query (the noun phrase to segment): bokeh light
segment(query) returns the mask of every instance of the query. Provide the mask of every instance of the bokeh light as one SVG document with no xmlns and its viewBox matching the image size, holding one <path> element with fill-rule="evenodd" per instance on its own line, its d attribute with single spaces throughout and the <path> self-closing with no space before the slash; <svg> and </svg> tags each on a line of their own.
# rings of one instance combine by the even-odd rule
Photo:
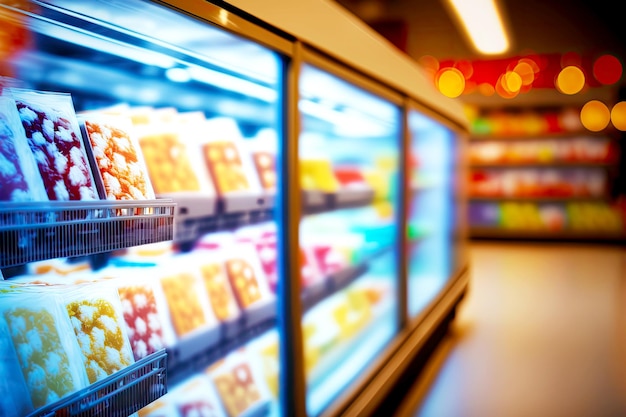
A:
<svg viewBox="0 0 626 417">
<path fill-rule="evenodd" d="M 454 65 L 454 67 L 458 69 L 463 75 L 466 80 L 470 79 L 472 76 L 474 71 L 473 66 L 471 62 L 466 60 L 458 60 Z"/>
<path fill-rule="evenodd" d="M 502 97 L 506 99 L 511 99 L 515 97 L 519 94 L 519 88 L 513 92 L 508 86 L 507 78 L 507 72 L 499 77 L 495 87 L 496 93 Z"/>
<path fill-rule="evenodd" d="M 593 74 L 596 80 L 602 84 L 609 85 L 616 83 L 621 78 L 623 69 L 620 60 L 614 56 L 609 54 L 605 54 L 596 59 L 593 65 Z"/>
<path fill-rule="evenodd" d="M 555 83 L 556 88 L 563 94 L 572 95 L 581 91 L 585 84 L 585 76 L 582 70 L 576 66 L 567 66 L 561 70 L 557 76 Z"/>
<path fill-rule="evenodd" d="M 524 60 L 520 60 L 514 68 L 513 71 L 519 75 L 521 79 L 523 86 L 527 86 L 531 85 L 535 78 L 535 72 L 531 64 Z"/>
<path fill-rule="evenodd" d="M 478 90 L 481 95 L 488 97 L 492 96 L 495 94 L 495 90 L 494 86 L 488 83 L 482 83 L 478 85 Z"/>
<path fill-rule="evenodd" d="M 621 131 L 626 131 L 626 101 L 620 101 L 613 106 L 611 110 L 610 116 L 611 118 L 611 122 L 615 128 Z"/>
<path fill-rule="evenodd" d="M 506 90 L 512 93 L 516 93 L 519 92 L 522 86 L 522 80 L 521 76 L 517 73 L 512 71 L 508 71 L 504 74 L 503 81 L 503 85 Z"/>
<path fill-rule="evenodd" d="M 611 118 L 610 112 L 607 106 L 602 102 L 598 100 L 591 100 L 582 107 L 580 114 L 580 119 L 583 126 L 587 129 L 595 132 L 600 131 L 606 128 Z"/>
<path fill-rule="evenodd" d="M 436 84 L 439 91 L 446 96 L 452 98 L 459 97 L 463 92 L 465 88 L 465 79 L 461 71 L 455 68 L 443 68 L 437 73 L 436 80 Z"/>
<path fill-rule="evenodd" d="M 437 58 L 433 56 L 429 55 L 424 55 L 418 59 L 418 62 L 425 71 L 430 77 L 431 80 L 434 80 L 436 75 L 440 68 L 440 64 Z"/>
</svg>

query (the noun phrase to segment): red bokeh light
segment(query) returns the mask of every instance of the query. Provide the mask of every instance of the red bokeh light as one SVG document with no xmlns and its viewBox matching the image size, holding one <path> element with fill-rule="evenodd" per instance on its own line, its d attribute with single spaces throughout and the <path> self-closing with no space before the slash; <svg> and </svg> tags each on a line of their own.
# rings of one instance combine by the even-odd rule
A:
<svg viewBox="0 0 626 417">
<path fill-rule="evenodd" d="M 610 85 L 616 83 L 621 78 L 623 69 L 620 61 L 614 56 L 609 54 L 605 54 L 596 59 L 593 65 L 593 74 L 597 81 L 605 85 Z"/>
</svg>

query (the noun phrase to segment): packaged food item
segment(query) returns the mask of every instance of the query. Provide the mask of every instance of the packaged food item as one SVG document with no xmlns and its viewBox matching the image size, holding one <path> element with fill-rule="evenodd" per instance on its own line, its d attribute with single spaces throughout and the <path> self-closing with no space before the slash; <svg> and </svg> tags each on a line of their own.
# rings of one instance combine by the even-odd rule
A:
<svg viewBox="0 0 626 417">
<path fill-rule="evenodd" d="M 245 350 L 239 350 L 230 354 L 223 360 L 211 366 L 207 372 L 214 384 L 226 412 L 229 417 L 236 417 L 241 416 L 245 413 L 253 413 L 269 406 L 269 393 L 264 385 L 257 369 L 255 369 Z"/>
<path fill-rule="evenodd" d="M 226 414 L 218 397 L 215 388 L 208 375 L 204 374 L 199 374 L 190 378 L 179 385 L 169 392 L 171 396 L 180 417 L 226 417 Z"/>
<path fill-rule="evenodd" d="M 260 336 L 248 345 L 249 353 L 251 361 L 258 364 L 266 384 L 274 399 L 278 399 L 279 393 L 279 360 L 278 333 L 274 329 Z"/>
<path fill-rule="evenodd" d="M 11 89 L 29 144 L 38 166 L 49 200 L 98 200 L 98 194 L 92 170 L 89 164 L 72 100 L 71 95 L 62 93 L 45 92 L 21 89 Z"/>
<path fill-rule="evenodd" d="M 77 339 L 90 383 L 94 383 L 108 376 L 133 364 L 134 359 L 130 343 L 126 332 L 120 300 L 113 287 L 107 283 L 90 283 L 74 287 L 64 295 L 65 308 Z"/>
<path fill-rule="evenodd" d="M 46 292 L 33 289 L 21 289 L 3 294 L 2 314 L 7 324 L 13 346 L 16 350 L 22 372 L 27 385 L 34 408 L 39 408 L 52 403 L 78 390 L 86 387 L 89 383 L 86 370 L 81 359 L 81 352 L 67 314 L 63 309 L 60 294 L 45 287 Z"/>
<path fill-rule="evenodd" d="M 213 187 L 208 177 L 200 174 L 196 170 L 202 163 L 201 157 L 182 139 L 181 124 L 177 122 L 178 111 L 172 108 L 159 109 L 145 108 L 137 108 L 130 114 L 148 170 L 150 179 L 156 194 L 165 194 L 185 192 L 191 192 L 209 195 L 214 195 Z"/>
<path fill-rule="evenodd" d="M 17 108 L 16 104 L 13 98 L 5 94 L 0 96 L 0 201 L 44 201 L 48 198 L 42 178 L 33 155 L 30 150 Z"/>
<path fill-rule="evenodd" d="M 174 345 L 175 341 L 175 335 L 168 316 L 167 305 L 161 288 L 153 278 L 155 267 L 123 267 L 121 268 L 111 268 L 107 271 L 107 275 L 114 276 L 112 283 L 117 289 L 121 304 L 126 331 L 132 350 L 135 361 L 143 358 L 164 348 Z"/>
<path fill-rule="evenodd" d="M 187 255 L 183 255 L 183 262 L 193 265 L 199 272 L 214 315 L 220 322 L 224 322 L 236 320 L 241 314 L 220 255 L 220 251 L 216 249 L 212 250 L 206 249 L 197 249 Z"/>
<path fill-rule="evenodd" d="M 224 210 L 228 212 L 243 211 L 256 208 L 265 202 L 260 198 L 265 194 L 259 181 L 247 142 L 242 135 L 234 119 L 224 117 L 220 117 L 207 120 L 204 128 L 206 133 L 197 137 L 195 142 L 204 160 L 206 166 L 215 185 L 218 196 L 224 201 Z"/>
<path fill-rule="evenodd" d="M 209 300 L 198 273 L 193 265 L 186 264 L 184 257 L 174 257 L 169 263 L 158 266 L 159 280 L 168 308 L 171 323 L 178 338 L 182 338 L 201 331 L 217 327 L 217 321 L 210 307 Z"/>
<path fill-rule="evenodd" d="M 4 319 L 0 316 L 0 415 L 7 417 L 21 417 L 33 411 L 33 407 L 25 380 L 19 365 L 18 358 L 11 340 L 10 334 Z"/>
<path fill-rule="evenodd" d="M 111 200 L 133 200 L 156 199 L 142 152 L 134 132 L 130 116 L 92 113 L 80 114 L 79 120 L 88 144 L 87 150 L 92 160 L 92 165 L 97 167 L 96 172 L 101 178 L 104 189 L 100 190 L 101 198 Z"/>
</svg>

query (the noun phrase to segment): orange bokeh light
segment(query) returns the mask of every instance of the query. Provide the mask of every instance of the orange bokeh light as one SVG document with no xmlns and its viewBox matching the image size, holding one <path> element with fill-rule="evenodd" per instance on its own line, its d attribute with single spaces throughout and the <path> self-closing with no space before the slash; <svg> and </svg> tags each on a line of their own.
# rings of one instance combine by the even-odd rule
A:
<svg viewBox="0 0 626 417">
<path fill-rule="evenodd" d="M 608 107 L 602 102 L 598 100 L 591 100 L 584 105 L 580 113 L 580 119 L 583 126 L 587 129 L 595 132 L 600 131 L 607 127 L 611 117 Z"/>
<path fill-rule="evenodd" d="M 457 68 L 444 68 L 438 71 L 435 81 L 438 89 L 441 93 L 448 97 L 453 98 L 459 97 L 463 92 L 465 88 L 465 78 L 462 73 Z"/>
<path fill-rule="evenodd" d="M 555 81 L 556 88 L 563 94 L 572 95 L 581 91 L 585 84 L 585 76 L 582 70 L 576 66 L 567 66 L 560 71 Z"/>
<path fill-rule="evenodd" d="M 622 101 L 615 104 L 611 110 L 611 114 L 610 115 L 613 126 L 617 129 L 621 131 L 626 131 L 626 101 Z"/>
<path fill-rule="evenodd" d="M 535 72 L 532 66 L 527 62 L 523 62 L 523 60 L 519 60 L 521 61 L 514 67 L 513 71 L 518 74 L 521 78 L 523 86 L 530 86 L 535 78 Z"/>
</svg>

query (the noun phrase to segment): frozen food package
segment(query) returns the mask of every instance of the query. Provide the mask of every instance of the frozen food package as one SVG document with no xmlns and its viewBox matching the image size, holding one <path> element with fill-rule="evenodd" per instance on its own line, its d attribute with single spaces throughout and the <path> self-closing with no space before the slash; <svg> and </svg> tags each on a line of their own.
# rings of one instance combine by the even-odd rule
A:
<svg viewBox="0 0 626 417">
<path fill-rule="evenodd" d="M 126 325 L 126 329 L 131 345 L 135 360 L 141 359 L 164 348 L 171 346 L 175 343 L 175 338 L 171 324 L 167 315 L 167 306 L 160 298 L 158 293 L 160 289 L 158 284 L 150 276 L 150 268 L 120 268 L 118 275 L 119 279 L 115 281 L 122 306 L 123 314 Z"/>
<path fill-rule="evenodd" d="M 27 386 L 20 368 L 16 352 L 11 340 L 10 334 L 4 319 L 0 316 L 0 415 L 6 417 L 21 417 L 33 411 L 33 408 Z"/>
<path fill-rule="evenodd" d="M 84 363 L 90 383 L 94 383 L 135 363 L 130 343 L 126 332 L 121 303 L 117 294 L 112 286 L 105 282 L 94 282 L 73 287 L 64 294 L 64 305 L 81 351 L 81 357 Z"/>
<path fill-rule="evenodd" d="M 275 399 L 278 399 L 279 393 L 279 355 L 278 334 L 276 330 L 271 330 L 258 337 L 247 346 L 251 361 L 260 365 L 263 377 L 270 392 Z"/>
<path fill-rule="evenodd" d="M 184 142 L 181 127 L 176 118 L 178 112 L 174 109 L 164 109 L 138 108 L 131 112 L 131 118 L 148 170 L 152 185 L 156 194 L 162 194 L 190 192 L 214 195 L 214 190 L 209 178 L 196 172 L 202 162 L 198 153 L 191 150 L 189 144 Z"/>
<path fill-rule="evenodd" d="M 28 141 L 31 151 L 35 157 L 49 200 L 95 200 L 99 199 L 95 180 L 87 156 L 71 95 L 66 93 L 46 92 L 22 89 L 11 89 Z"/>
<path fill-rule="evenodd" d="M 20 366 L 29 391 L 34 408 L 39 408 L 55 402 L 68 395 L 90 384 L 82 360 L 79 346 L 68 317 L 62 306 L 62 300 L 59 293 L 46 287 L 43 291 L 32 289 L 19 289 L 3 294 L 2 315 L 8 327 L 12 343 L 17 353 Z"/>
<path fill-rule="evenodd" d="M 184 258 L 173 257 L 171 261 L 158 266 L 160 284 L 168 309 L 171 322 L 177 337 L 182 338 L 201 331 L 217 327 L 218 322 L 211 309 L 206 291 L 203 291 L 203 285 L 198 273 L 193 265 L 184 264 Z"/>
<path fill-rule="evenodd" d="M 199 248 L 188 254 L 181 255 L 179 260 L 193 266 L 199 273 L 201 277 L 204 290 L 207 296 L 214 315 L 221 322 L 236 320 L 241 314 L 225 269 L 219 249 L 205 249 Z"/>
<path fill-rule="evenodd" d="M 261 194 L 261 187 L 248 149 L 235 120 L 227 117 L 219 117 L 206 120 L 205 128 L 206 134 L 197 138 L 205 163 L 208 168 L 219 195 L 250 193 Z"/>
<path fill-rule="evenodd" d="M 276 225 L 273 223 L 264 223 L 258 225 L 242 227 L 235 232 L 236 239 L 240 242 L 244 242 L 253 244 L 257 253 L 261 266 L 271 290 L 275 293 L 277 288 L 278 274 L 277 258 L 278 256 L 278 245 L 276 233 Z"/>
<path fill-rule="evenodd" d="M 87 149 L 92 165 L 98 168 L 93 172 L 102 179 L 98 183 L 103 185 L 103 189 L 99 190 L 101 198 L 109 200 L 135 200 L 156 199 L 142 152 L 134 132 L 130 116 L 120 115 L 89 113 L 78 115 L 87 143 Z"/>
<path fill-rule="evenodd" d="M 252 414 L 269 405 L 270 394 L 260 375 L 260 371 L 256 368 L 245 350 L 241 349 L 230 354 L 226 358 L 207 369 L 207 374 L 210 376 L 223 405 L 229 417 L 238 417 L 248 413 Z"/>
<path fill-rule="evenodd" d="M 242 239 L 231 232 L 221 232 L 204 236 L 198 243 L 198 248 L 219 248 L 225 267 L 228 278 L 239 306 L 243 311 L 254 305 L 266 304 L 274 298 L 253 243 Z"/>
<path fill-rule="evenodd" d="M 267 192 L 275 192 L 277 184 L 277 171 L 276 162 L 278 147 L 278 137 L 275 129 L 269 128 L 263 128 L 252 138 L 246 141 L 260 182 L 262 188 Z"/>
<path fill-rule="evenodd" d="M 182 383 L 169 392 L 171 396 L 180 417 L 226 417 L 226 414 L 217 395 L 215 388 L 208 375 L 204 374 L 197 374 Z"/>
<path fill-rule="evenodd" d="M 14 99 L 3 93 L 0 97 L 0 201 L 46 201 L 48 198 L 42 178 L 33 155 L 30 150 L 24 129 Z"/>
</svg>

